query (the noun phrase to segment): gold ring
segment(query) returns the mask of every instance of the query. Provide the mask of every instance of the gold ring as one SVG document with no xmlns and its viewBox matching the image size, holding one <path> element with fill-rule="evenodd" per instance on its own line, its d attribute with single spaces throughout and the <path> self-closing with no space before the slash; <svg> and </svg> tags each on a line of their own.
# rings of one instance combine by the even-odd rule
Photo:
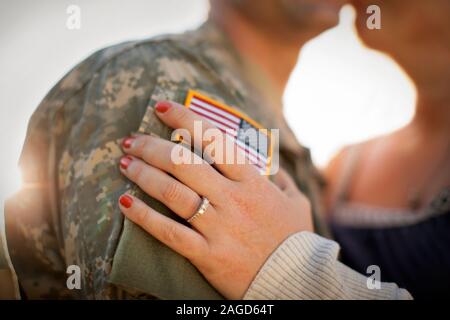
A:
<svg viewBox="0 0 450 320">
<path fill-rule="evenodd" d="M 209 201 L 206 197 L 202 197 L 202 201 L 199 207 L 192 217 L 187 220 L 188 223 L 191 223 L 196 219 L 205 213 L 209 205 Z"/>
</svg>

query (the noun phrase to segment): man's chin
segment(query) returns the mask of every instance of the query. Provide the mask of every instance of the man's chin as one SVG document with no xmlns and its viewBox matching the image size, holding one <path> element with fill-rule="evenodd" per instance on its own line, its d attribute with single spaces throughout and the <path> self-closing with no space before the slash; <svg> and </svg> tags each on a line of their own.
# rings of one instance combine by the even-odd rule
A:
<svg viewBox="0 0 450 320">
<path fill-rule="evenodd" d="M 319 29 L 323 29 L 323 31 L 334 27 L 338 25 L 339 21 L 339 15 L 334 12 L 321 12 L 316 15 L 313 26 L 314 28 L 314 26 Z"/>
<path fill-rule="evenodd" d="M 319 8 L 316 6 L 304 6 L 302 10 L 290 12 L 291 19 L 291 23 L 300 31 L 305 31 L 305 29 L 309 29 L 315 32 L 322 32 L 334 27 L 339 23 L 339 10 L 332 6 L 326 6 Z"/>
<path fill-rule="evenodd" d="M 307 24 L 303 25 L 302 33 L 306 30 L 311 34 L 315 36 L 317 36 L 322 33 L 337 26 L 339 22 L 339 17 L 337 16 L 320 14 L 313 20 L 311 20 L 309 24 Z"/>
</svg>

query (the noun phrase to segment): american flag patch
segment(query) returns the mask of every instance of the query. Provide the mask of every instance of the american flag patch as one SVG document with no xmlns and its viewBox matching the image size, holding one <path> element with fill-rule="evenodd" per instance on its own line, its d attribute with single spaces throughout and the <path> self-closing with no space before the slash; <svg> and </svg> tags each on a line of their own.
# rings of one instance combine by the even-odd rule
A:
<svg viewBox="0 0 450 320">
<path fill-rule="evenodd" d="M 271 139 L 269 131 L 253 120 L 231 107 L 218 102 L 199 93 L 193 90 L 189 90 L 188 95 L 185 102 L 185 106 L 201 116 L 205 118 L 226 134 L 231 137 L 238 147 L 245 152 L 246 157 L 255 165 L 262 174 L 268 174 L 270 170 L 272 151 Z M 253 134 L 248 134 L 248 129 L 253 129 Z"/>
</svg>

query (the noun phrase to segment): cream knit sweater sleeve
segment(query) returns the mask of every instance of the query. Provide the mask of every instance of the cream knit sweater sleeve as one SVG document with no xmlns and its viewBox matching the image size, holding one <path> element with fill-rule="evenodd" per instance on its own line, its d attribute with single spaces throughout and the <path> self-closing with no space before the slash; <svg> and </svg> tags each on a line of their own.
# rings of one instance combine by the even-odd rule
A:
<svg viewBox="0 0 450 320">
<path fill-rule="evenodd" d="M 369 289 L 367 282 L 368 278 L 351 269 L 338 261 L 339 244 L 309 232 L 302 232 L 292 235 L 281 244 L 265 263 L 254 279 L 243 299 L 413 299 L 407 290 L 399 288 L 396 284 L 381 282 L 380 289 Z"/>
</svg>

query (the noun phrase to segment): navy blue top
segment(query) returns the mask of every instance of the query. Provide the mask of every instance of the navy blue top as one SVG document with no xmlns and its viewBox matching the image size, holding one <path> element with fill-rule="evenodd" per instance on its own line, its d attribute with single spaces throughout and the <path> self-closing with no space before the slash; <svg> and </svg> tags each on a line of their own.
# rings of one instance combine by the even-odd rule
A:
<svg viewBox="0 0 450 320">
<path fill-rule="evenodd" d="M 368 265 L 377 265 L 381 268 L 381 282 L 394 282 L 401 287 L 407 289 L 415 299 L 423 299 L 450 298 L 450 211 L 430 217 L 423 221 L 411 225 L 403 226 L 374 228 L 368 227 L 354 227 L 332 222 L 331 229 L 336 240 L 341 245 L 341 261 L 348 266 L 367 276 L 372 275 L 366 273 Z M 445 201 L 449 201 L 447 196 Z"/>
</svg>

